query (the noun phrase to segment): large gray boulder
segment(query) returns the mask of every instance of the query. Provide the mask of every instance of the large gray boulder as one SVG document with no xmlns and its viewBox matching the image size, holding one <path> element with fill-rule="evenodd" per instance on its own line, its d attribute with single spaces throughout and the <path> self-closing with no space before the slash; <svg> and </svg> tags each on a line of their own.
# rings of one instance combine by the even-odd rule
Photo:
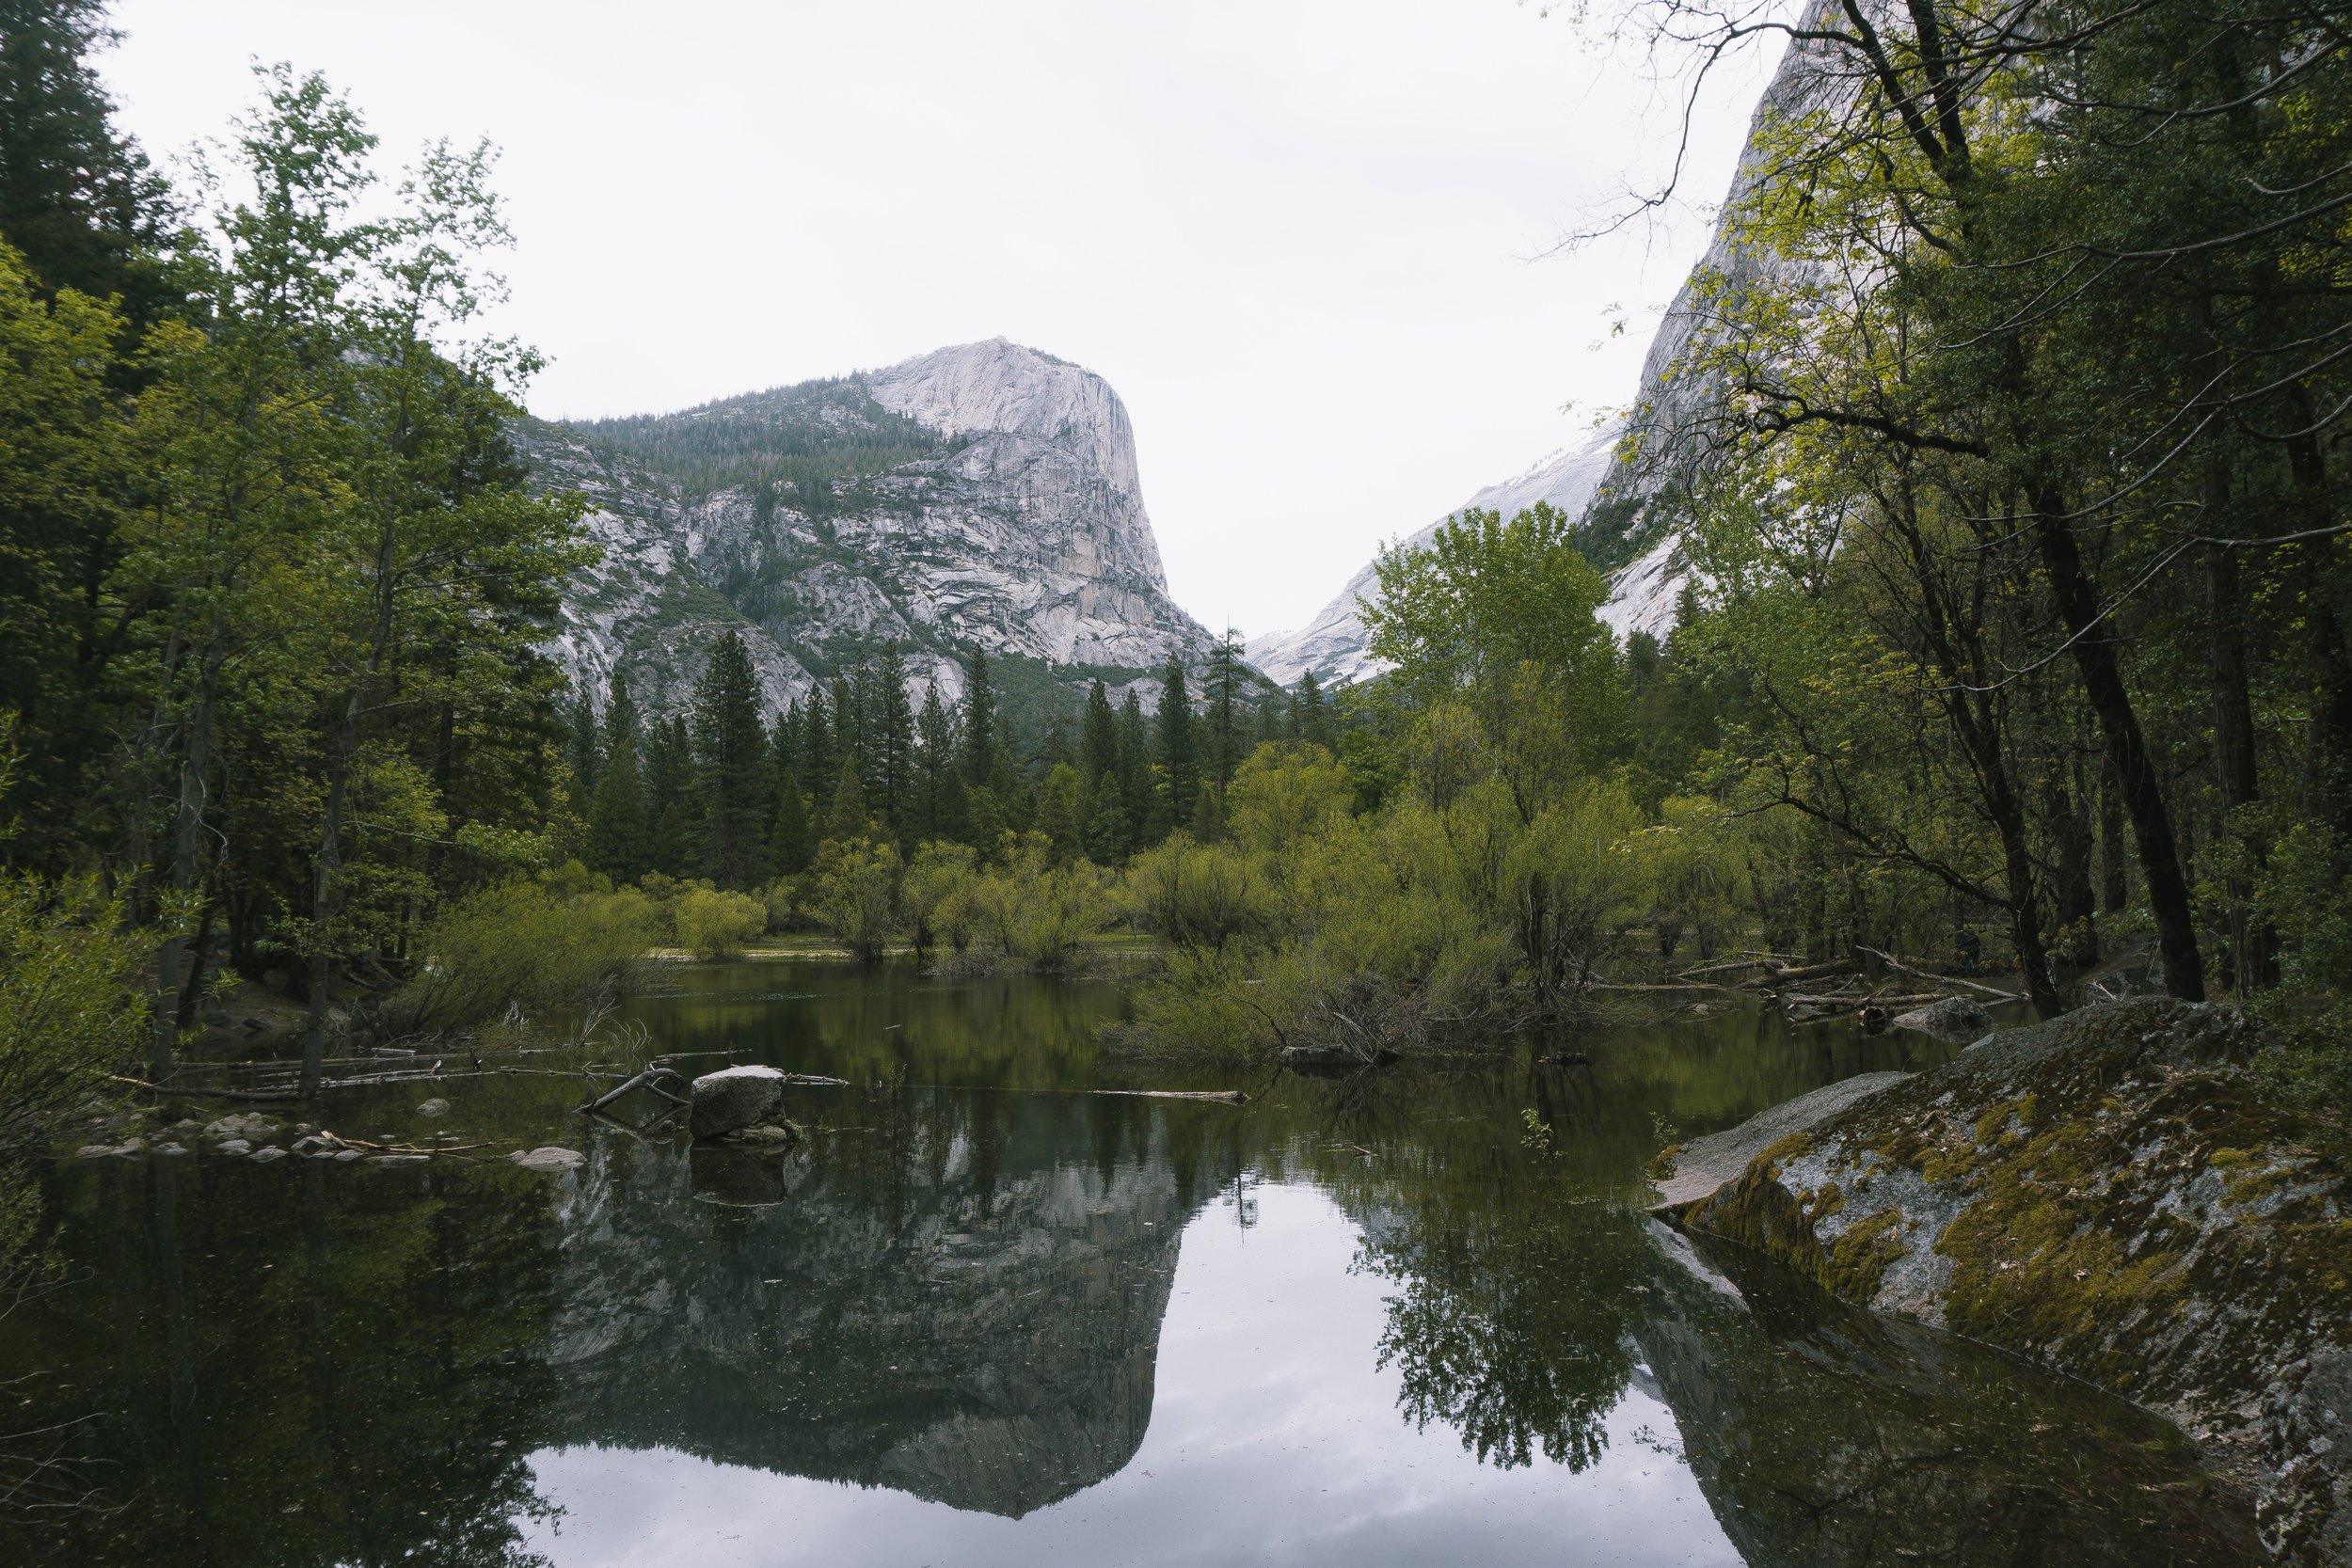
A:
<svg viewBox="0 0 2352 1568">
<path fill-rule="evenodd" d="M 707 1074 L 692 1081 L 690 1117 L 691 1134 L 697 1140 L 715 1138 L 760 1124 L 781 1120 L 786 1077 L 774 1068 L 745 1064 Z"/>
</svg>

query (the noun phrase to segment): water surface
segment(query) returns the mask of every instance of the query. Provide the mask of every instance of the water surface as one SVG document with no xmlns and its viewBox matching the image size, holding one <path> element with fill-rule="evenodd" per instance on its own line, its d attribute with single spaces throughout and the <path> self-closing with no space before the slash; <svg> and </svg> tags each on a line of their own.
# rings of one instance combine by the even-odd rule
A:
<svg viewBox="0 0 2352 1568">
<path fill-rule="evenodd" d="M 1109 984 L 949 983 L 807 959 L 691 967 L 624 1012 L 664 1050 L 722 1052 L 853 1082 L 793 1091 L 806 1145 L 776 1161 L 574 1118 L 577 1078 L 452 1079 L 448 1119 L 417 1120 L 415 1085 L 336 1099 L 338 1131 L 580 1147 L 586 1166 L 550 1177 L 496 1162 L 391 1168 L 216 1157 L 61 1162 L 51 1174 L 70 1283 L 0 1323 L 12 1421 L 97 1488 L 85 1508 L 0 1522 L 6 1560 L 90 1563 L 1008 1564 L 2212 1564 L 2251 1561 L 2246 1534 L 2168 1425 L 1983 1348 L 1850 1310 L 1753 1258 L 1694 1244 L 1643 1217 L 1643 1168 L 1664 1125 L 1695 1135 L 1853 1071 L 1931 1065 L 1949 1048 L 1734 1014 L 1604 1033 L 1581 1069 L 1509 1063 L 1329 1083 L 1104 1059 L 1094 1040 L 1123 1003 Z M 1248 1106 L 1102 1094 L 1106 1087 L 1248 1088 Z"/>
</svg>

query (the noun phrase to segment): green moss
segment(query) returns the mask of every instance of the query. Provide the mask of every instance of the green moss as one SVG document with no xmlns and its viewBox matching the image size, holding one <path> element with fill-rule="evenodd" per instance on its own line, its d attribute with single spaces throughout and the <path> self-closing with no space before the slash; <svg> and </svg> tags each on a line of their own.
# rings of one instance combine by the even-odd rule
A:
<svg viewBox="0 0 2352 1568">
<path fill-rule="evenodd" d="M 1886 1271 L 1903 1256 L 1899 1211 L 1889 1207 L 1860 1220 L 1826 1244 L 1821 1282 L 1836 1294 L 1865 1305 L 1876 1296 Z"/>
</svg>

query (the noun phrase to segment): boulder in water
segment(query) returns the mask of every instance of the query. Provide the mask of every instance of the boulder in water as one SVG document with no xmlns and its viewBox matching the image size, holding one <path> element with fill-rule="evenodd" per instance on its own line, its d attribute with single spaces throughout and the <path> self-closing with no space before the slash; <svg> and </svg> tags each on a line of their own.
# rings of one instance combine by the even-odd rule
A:
<svg viewBox="0 0 2352 1568">
<path fill-rule="evenodd" d="M 739 1065 L 703 1075 L 692 1081 L 689 1129 L 696 1140 L 711 1139 L 761 1124 L 781 1121 L 785 1077 L 778 1069 L 759 1065 Z"/>
<path fill-rule="evenodd" d="M 512 1162 L 523 1169 L 541 1171 L 557 1171 L 573 1169 L 584 1164 L 585 1156 L 580 1151 L 559 1146 L 544 1146 L 528 1151 L 518 1150 L 510 1155 Z"/>
<path fill-rule="evenodd" d="M 1920 1031 L 1951 1043 L 1977 1040 L 1992 1030 L 1994 1020 L 1984 1006 L 1970 997 L 1949 997 L 1897 1016 L 1891 1021 L 1894 1027 Z"/>
</svg>

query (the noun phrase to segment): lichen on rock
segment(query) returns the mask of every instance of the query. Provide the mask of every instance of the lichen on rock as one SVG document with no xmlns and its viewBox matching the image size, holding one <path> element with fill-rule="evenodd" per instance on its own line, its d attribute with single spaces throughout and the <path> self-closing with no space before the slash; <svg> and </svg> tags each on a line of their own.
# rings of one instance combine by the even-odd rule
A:
<svg viewBox="0 0 2352 1568">
<path fill-rule="evenodd" d="M 2352 1561 L 2352 1456 L 2343 1429 L 2352 1380 L 2352 1227 L 2344 1176 L 2300 1112 L 2267 1098 L 2249 1066 L 2265 1045 L 2251 1018 L 2233 1007 L 2144 999 L 2085 1009 L 2050 1022 L 1995 1035 L 1946 1066 L 1899 1082 L 1760 1153 L 1743 1175 L 1686 1212 L 1684 1224 L 1781 1258 L 1844 1297 L 1984 1339 L 2122 1393 L 2178 1421 L 2225 1477 L 2253 1494 L 2263 1544 L 2286 1562 Z"/>
</svg>

